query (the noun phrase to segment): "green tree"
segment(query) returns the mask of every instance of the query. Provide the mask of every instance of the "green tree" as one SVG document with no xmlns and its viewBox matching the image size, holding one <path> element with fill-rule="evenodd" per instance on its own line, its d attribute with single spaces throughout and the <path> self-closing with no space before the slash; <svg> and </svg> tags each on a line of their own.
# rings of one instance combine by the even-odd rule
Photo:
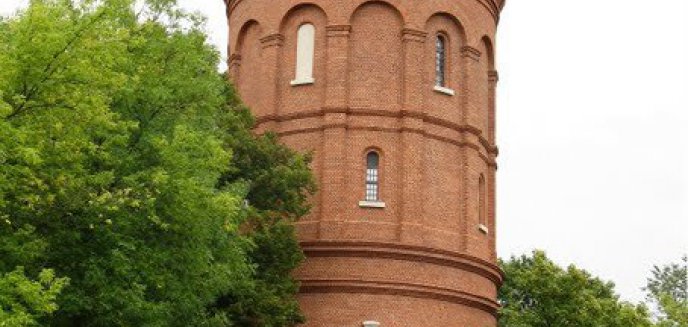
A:
<svg viewBox="0 0 688 327">
<path fill-rule="evenodd" d="M 511 327 L 607 327 L 652 326 L 646 309 L 642 306 L 637 306 L 621 301 L 614 292 L 614 285 L 594 277 L 587 272 L 572 265 L 565 269 L 558 266 L 547 257 L 544 252 L 536 251 L 530 256 L 513 257 L 509 260 L 500 263 L 505 273 L 505 281 L 499 293 L 499 298 L 502 305 L 499 320 L 500 326 Z"/>
<path fill-rule="evenodd" d="M 688 327 L 688 256 L 684 256 L 680 263 L 674 263 L 663 266 L 653 266 L 652 275 L 648 280 L 647 285 L 645 289 L 648 295 L 649 302 L 657 307 L 659 311 L 658 320 L 658 326 L 665 327 Z"/>
<path fill-rule="evenodd" d="M 143 6 L 134 6 L 134 0 L 83 1 L 59 0 L 32 0 L 27 10 L 0 22 L 0 275 L 13 277 L 8 294 L 18 294 L 32 284 L 41 309 L 29 310 L 25 321 L 54 326 L 291 326 L 303 320 L 294 299 L 297 286 L 289 274 L 302 258 L 291 223 L 309 210 L 306 200 L 314 188 L 307 158 L 281 146 L 273 136 L 255 137 L 251 135 L 252 119 L 222 75 L 217 73 L 218 52 L 207 45 L 201 18 L 180 11 L 173 0 L 147 0 Z M 1 303 L 3 314 L 16 310 Z M 17 276 L 27 277 L 20 283 Z"/>
<path fill-rule="evenodd" d="M 59 293 L 66 283 L 66 278 L 55 278 L 53 270 L 43 270 L 38 276 L 38 281 L 29 280 L 24 274 L 23 268 L 20 267 L 15 270 L 0 277 L 0 319 L 0 327 L 12 327 L 35 326 L 39 325 L 37 320 L 52 313 L 57 309 L 56 298 Z"/>
<path fill-rule="evenodd" d="M 240 326 L 291 326 L 304 321 L 295 298 L 299 286 L 291 276 L 291 272 L 304 258 L 297 241 L 292 223 L 310 210 L 309 196 L 315 192 L 315 184 L 309 169 L 310 155 L 302 156 L 279 144 L 275 135 L 270 133 L 259 137 L 254 136 L 250 129 L 254 124 L 254 120 L 249 111 L 238 98 L 234 89 L 228 87 L 227 98 L 228 108 L 232 119 L 226 119 L 222 129 L 230 131 L 225 141 L 233 151 L 232 169 L 226 172 L 221 179 L 221 184 L 242 182 L 249 186 L 246 198 L 247 213 L 250 218 L 245 226 L 255 246 L 248 252 L 251 262 L 256 265 L 255 283 L 250 292 L 244 293 L 244 301 L 239 301 L 230 294 L 221 300 L 251 305 L 236 305 L 231 307 L 231 313 Z"/>
</svg>

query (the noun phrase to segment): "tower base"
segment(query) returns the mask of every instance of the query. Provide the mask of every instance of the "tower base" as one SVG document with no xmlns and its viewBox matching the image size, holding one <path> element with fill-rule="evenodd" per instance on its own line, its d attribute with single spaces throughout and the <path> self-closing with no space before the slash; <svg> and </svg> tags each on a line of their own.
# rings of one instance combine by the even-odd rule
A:
<svg viewBox="0 0 688 327">
<path fill-rule="evenodd" d="M 407 296 L 376 294 L 330 293 L 326 294 L 300 294 L 299 299 L 302 309 L 309 320 L 304 327 L 362 327 L 365 321 L 378 321 L 381 327 L 407 327 L 430 326 L 455 327 L 493 327 L 497 325 L 496 317 L 482 310 L 459 304 L 439 300 L 418 298 Z"/>
<path fill-rule="evenodd" d="M 302 309 L 308 320 L 304 326 L 321 327 L 363 326 L 363 322 L 370 321 L 379 322 L 381 327 L 395 326 L 402 327 L 432 326 L 457 327 L 496 327 L 498 303 L 493 300 L 496 296 L 496 285 L 501 284 L 501 274 L 498 267 L 474 257 L 459 253 L 403 244 L 355 241 L 316 241 L 301 243 L 308 258 L 296 274 L 302 285 L 298 298 Z"/>
</svg>

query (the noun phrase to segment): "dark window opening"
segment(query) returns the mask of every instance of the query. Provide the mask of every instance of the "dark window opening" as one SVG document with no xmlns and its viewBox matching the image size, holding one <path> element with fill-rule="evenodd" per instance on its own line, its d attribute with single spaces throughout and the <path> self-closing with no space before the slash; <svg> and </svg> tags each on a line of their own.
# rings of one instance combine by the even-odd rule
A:
<svg viewBox="0 0 688 327">
<path fill-rule="evenodd" d="M 444 36 L 437 36 L 436 41 L 436 69 L 435 67 L 436 81 L 435 79 L 436 86 L 445 87 L 446 85 L 446 42 Z"/>
<path fill-rule="evenodd" d="M 366 183 L 366 201 L 379 201 L 379 157 L 378 153 L 374 152 L 370 152 L 367 156 Z"/>
</svg>

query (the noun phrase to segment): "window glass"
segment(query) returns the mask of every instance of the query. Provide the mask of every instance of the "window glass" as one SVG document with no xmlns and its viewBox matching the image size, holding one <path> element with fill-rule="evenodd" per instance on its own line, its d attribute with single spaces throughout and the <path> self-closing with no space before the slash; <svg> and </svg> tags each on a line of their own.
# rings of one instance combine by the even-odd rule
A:
<svg viewBox="0 0 688 327">
<path fill-rule="evenodd" d="M 367 156 L 366 183 L 366 201 L 379 201 L 379 155 L 375 152 L 370 152 Z"/>
<path fill-rule="evenodd" d="M 446 68 L 446 41 L 444 37 L 439 34 L 436 39 L 436 67 L 435 71 L 436 77 L 436 86 L 442 87 L 446 86 L 446 80 L 445 76 Z"/>
<path fill-rule="evenodd" d="M 487 225 L 486 220 L 486 188 L 484 175 L 481 174 L 479 180 L 479 223 L 483 225 Z"/>
</svg>

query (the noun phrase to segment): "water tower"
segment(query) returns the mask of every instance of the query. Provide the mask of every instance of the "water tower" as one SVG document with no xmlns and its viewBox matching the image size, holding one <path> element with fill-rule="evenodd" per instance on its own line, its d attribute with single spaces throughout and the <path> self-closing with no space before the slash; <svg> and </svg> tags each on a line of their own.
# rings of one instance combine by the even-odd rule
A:
<svg viewBox="0 0 688 327">
<path fill-rule="evenodd" d="M 497 149 L 495 145 L 495 90 L 498 77 L 495 67 L 494 38 L 504 0 L 226 0 L 230 31 L 229 75 L 257 118 L 256 132 L 274 131 L 283 142 L 296 150 L 314 152 L 313 169 L 319 185 L 312 212 L 297 223 L 298 236 L 308 259 L 295 274 L 301 283 L 299 301 L 308 320 L 306 327 L 410 326 L 480 327 L 496 326 L 497 289 L 502 280 L 495 253 L 495 178 Z"/>
</svg>

